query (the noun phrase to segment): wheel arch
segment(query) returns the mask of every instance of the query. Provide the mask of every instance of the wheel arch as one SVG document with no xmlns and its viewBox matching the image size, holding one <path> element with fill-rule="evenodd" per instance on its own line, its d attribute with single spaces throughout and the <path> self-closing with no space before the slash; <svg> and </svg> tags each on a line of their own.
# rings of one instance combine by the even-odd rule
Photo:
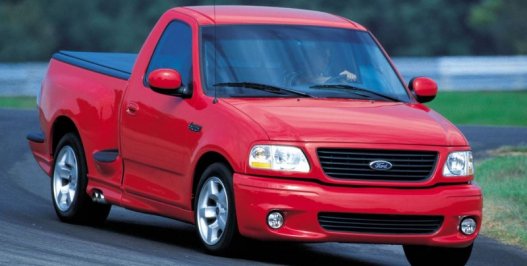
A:
<svg viewBox="0 0 527 266">
<path fill-rule="evenodd" d="M 215 151 L 208 151 L 201 156 L 195 166 L 194 171 L 192 183 L 192 188 L 191 207 L 193 211 L 195 209 L 194 204 L 195 206 L 196 191 L 202 174 L 208 166 L 214 163 L 222 163 L 226 165 L 233 172 L 233 167 L 226 157 L 220 153 Z"/>
<path fill-rule="evenodd" d="M 77 135 L 82 144 L 82 140 L 79 133 L 78 129 L 76 125 L 71 118 L 66 116 L 62 115 L 56 118 L 51 129 L 51 147 L 50 151 L 52 156 L 54 156 L 57 146 L 61 138 L 68 133 L 73 133 Z"/>
</svg>

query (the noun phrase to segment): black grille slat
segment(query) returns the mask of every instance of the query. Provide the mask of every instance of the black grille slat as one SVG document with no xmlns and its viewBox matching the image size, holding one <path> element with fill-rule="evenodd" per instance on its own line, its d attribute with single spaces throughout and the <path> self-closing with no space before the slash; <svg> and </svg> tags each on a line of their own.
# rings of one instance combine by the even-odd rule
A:
<svg viewBox="0 0 527 266">
<path fill-rule="evenodd" d="M 382 158 L 386 158 L 386 155 L 385 157 L 367 158 L 369 159 L 361 158 L 349 158 L 341 157 L 343 158 L 332 157 L 330 158 L 326 156 L 320 156 L 318 157 L 322 159 L 337 160 L 353 160 L 358 161 L 356 160 L 363 161 L 367 161 L 378 160 Z M 426 160 L 420 159 L 390 159 L 393 160 L 395 162 L 420 162 L 424 163 L 433 162 L 436 160 L 434 159 L 430 159 Z"/>
<path fill-rule="evenodd" d="M 386 225 L 356 225 L 358 224 L 350 225 L 334 225 L 324 224 L 325 229 L 326 228 L 344 228 L 348 229 L 350 228 L 354 228 L 358 230 L 362 229 L 366 230 L 378 230 L 382 231 L 387 230 L 403 230 L 419 232 L 420 231 L 429 231 L 433 232 L 436 230 L 437 226 L 433 225 L 431 226 L 413 225 L 404 226 Z"/>
<path fill-rule="evenodd" d="M 438 157 L 438 153 L 434 151 L 414 151 L 392 150 L 373 150 L 329 148 L 319 148 L 317 151 L 318 157 L 325 174 L 331 177 L 339 179 L 371 180 L 380 181 L 421 181 L 428 178 L 432 175 Z M 392 163 L 392 168 L 385 171 L 374 170 L 370 168 L 369 163 L 376 160 L 384 160 Z"/>
<path fill-rule="evenodd" d="M 376 229 L 366 229 L 362 228 L 346 227 L 345 228 L 341 227 L 330 227 L 325 229 L 332 231 L 345 231 L 352 232 L 369 233 L 373 233 L 394 234 L 426 234 L 431 230 L 423 229 L 416 230 L 408 229 L 390 229 L 386 228 L 382 230 Z"/>
<path fill-rule="evenodd" d="M 382 152 L 378 153 L 366 152 L 356 152 L 336 151 L 319 151 L 320 154 L 326 154 L 331 156 L 336 154 L 341 155 L 351 155 L 366 156 L 370 156 L 374 157 L 379 155 L 380 154 L 389 155 L 395 157 L 434 157 L 434 155 L 432 154 L 407 153 L 401 154 L 394 152 Z"/>
<path fill-rule="evenodd" d="M 397 216 L 400 218 L 391 218 L 387 215 L 380 216 L 379 218 L 372 218 L 371 216 L 367 218 L 360 218 L 352 217 L 354 218 L 336 216 L 336 215 L 325 216 L 323 215 L 319 215 L 319 219 L 321 220 L 339 222 L 337 221 L 344 222 L 394 222 L 425 223 L 433 223 L 437 222 L 437 218 L 429 219 L 424 218 L 412 219 L 403 219 L 408 217 L 406 216 Z"/>
<path fill-rule="evenodd" d="M 335 231 L 366 233 L 397 234 L 431 234 L 437 231 L 441 226 L 444 218 L 440 216 L 426 216 L 404 215 L 361 214 L 339 213 L 320 213 L 318 217 L 320 225 L 326 230 Z"/>
<path fill-rule="evenodd" d="M 349 159 L 360 158 L 360 160 L 371 160 L 380 159 L 384 157 L 388 157 L 395 161 L 406 161 L 410 160 L 425 161 L 430 161 L 436 159 L 433 157 L 423 157 L 401 156 L 397 156 L 397 157 L 387 154 L 389 155 L 380 155 L 374 156 L 354 155 L 346 155 L 342 154 L 341 156 L 331 155 L 319 155 L 320 157 L 328 159 Z"/>
<path fill-rule="evenodd" d="M 323 164 L 327 166 L 331 167 L 331 165 L 337 165 L 356 166 L 365 166 L 364 162 L 362 163 L 357 163 L 339 162 L 333 162 L 325 161 Z M 393 165 L 398 167 L 400 168 L 404 167 L 411 168 L 429 168 L 429 165 L 426 164 L 422 165 L 414 165 L 416 164 L 410 165 L 400 164 L 396 164 L 392 162 Z M 368 161 L 369 163 L 369 160 L 365 160 L 363 161 Z"/>
<path fill-rule="evenodd" d="M 379 171 L 377 171 L 367 168 L 369 169 L 363 168 L 358 168 L 338 167 L 331 167 L 325 166 L 324 169 L 334 170 L 349 171 L 357 171 L 373 173 L 379 173 Z M 428 174 L 429 172 L 429 170 L 409 170 L 403 169 L 405 170 L 391 170 L 388 172 L 387 170 L 385 173 L 395 173 L 399 172 L 406 173 L 404 172 L 415 173 L 423 173 Z"/>
<path fill-rule="evenodd" d="M 379 227 L 384 227 L 405 228 L 411 228 L 415 227 L 432 229 L 436 227 L 435 223 L 423 223 L 425 224 L 417 223 L 404 223 L 400 224 L 396 223 L 382 223 L 372 224 L 369 222 L 353 222 L 354 226 L 359 227 L 363 226 L 364 227 L 370 228 Z M 348 226 L 349 222 L 339 221 L 340 222 L 331 221 L 327 221 L 321 220 L 319 221 L 324 222 L 325 225 L 330 226 L 344 226 L 344 225 Z"/>
<path fill-rule="evenodd" d="M 421 180 L 421 175 L 416 176 L 406 175 L 390 175 L 392 176 L 384 175 L 368 175 L 368 180 L 384 181 L 388 180 L 385 178 L 389 177 L 393 179 L 390 180 L 405 181 L 416 181 Z M 365 178 L 360 178 L 365 176 L 366 175 L 360 174 L 353 175 L 347 174 L 343 174 L 328 172 L 328 175 L 330 175 L 335 178 L 348 179 L 363 179 Z"/>
</svg>

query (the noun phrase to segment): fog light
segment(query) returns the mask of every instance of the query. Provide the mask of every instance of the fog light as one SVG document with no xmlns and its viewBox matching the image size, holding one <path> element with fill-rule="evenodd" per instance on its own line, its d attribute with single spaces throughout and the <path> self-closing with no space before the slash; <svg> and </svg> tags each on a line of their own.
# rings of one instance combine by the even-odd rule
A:
<svg viewBox="0 0 527 266">
<path fill-rule="evenodd" d="M 274 229 L 278 229 L 282 227 L 284 222 L 284 220 L 283 216 L 280 212 L 276 211 L 271 211 L 273 212 L 270 212 L 267 218 L 267 220 L 268 226 Z"/>
<path fill-rule="evenodd" d="M 475 220 L 472 218 L 468 217 L 463 219 L 462 220 L 460 224 L 460 229 L 462 233 L 466 235 L 470 235 L 474 233 L 476 230 L 477 225 Z"/>
</svg>

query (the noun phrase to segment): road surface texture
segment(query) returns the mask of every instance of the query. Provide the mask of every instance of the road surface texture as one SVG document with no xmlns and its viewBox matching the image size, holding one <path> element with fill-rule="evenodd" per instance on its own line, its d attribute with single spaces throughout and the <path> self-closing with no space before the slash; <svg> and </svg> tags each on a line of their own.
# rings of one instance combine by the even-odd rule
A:
<svg viewBox="0 0 527 266">
<path fill-rule="evenodd" d="M 0 265 L 7 265 L 165 265 L 238 265 L 278 264 L 317 265 L 407 265 L 401 246 L 330 243 L 320 244 L 277 243 L 250 243 L 230 258 L 216 257 L 204 254 L 200 248 L 193 226 L 165 218 L 128 211 L 114 206 L 106 224 L 99 228 L 61 223 L 56 217 L 51 203 L 49 178 L 40 170 L 31 155 L 25 137 L 27 132 L 38 129 L 37 112 L 30 110 L 0 110 L 0 206 Z M 461 128 L 472 143 L 478 156 L 484 157 L 484 150 L 496 148 L 503 145 L 527 144 L 527 128 L 483 127 L 470 126 Z M 482 236 L 477 239 L 469 265 L 527 265 L 527 252 L 502 244 Z"/>
</svg>

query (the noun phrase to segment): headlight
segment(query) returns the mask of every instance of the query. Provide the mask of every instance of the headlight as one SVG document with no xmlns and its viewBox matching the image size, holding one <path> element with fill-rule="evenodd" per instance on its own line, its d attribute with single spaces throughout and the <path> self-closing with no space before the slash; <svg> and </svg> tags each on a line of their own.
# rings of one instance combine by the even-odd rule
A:
<svg viewBox="0 0 527 266">
<path fill-rule="evenodd" d="M 302 172 L 306 173 L 310 171 L 310 167 L 302 150 L 296 147 L 288 146 L 262 145 L 255 145 L 251 150 L 249 157 L 249 163 L 250 167 L 258 169 L 263 169 L 283 171 L 287 171 Z"/>
<path fill-rule="evenodd" d="M 465 151 L 463 152 L 453 152 L 449 154 L 445 164 L 443 168 L 443 176 L 467 176 L 475 174 L 474 173 L 472 151 Z"/>
</svg>

